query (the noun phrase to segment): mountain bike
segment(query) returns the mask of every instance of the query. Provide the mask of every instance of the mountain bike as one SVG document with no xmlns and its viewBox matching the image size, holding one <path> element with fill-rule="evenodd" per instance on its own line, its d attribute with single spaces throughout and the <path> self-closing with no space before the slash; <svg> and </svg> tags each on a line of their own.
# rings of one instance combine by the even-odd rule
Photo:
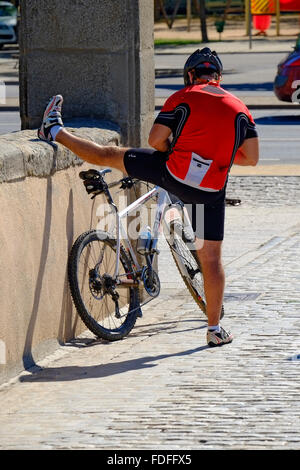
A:
<svg viewBox="0 0 300 470">
<path fill-rule="evenodd" d="M 183 203 L 163 189 L 155 186 L 123 209 L 119 210 L 112 197 L 110 190 L 118 185 L 121 191 L 133 188 L 140 181 L 127 177 L 112 183 L 105 182 L 105 176 L 111 169 L 98 170 L 92 169 L 79 174 L 88 193 L 92 195 L 92 199 L 101 194 L 105 197 L 112 216 L 112 223 L 109 230 L 96 229 L 88 231 L 79 236 L 72 247 L 68 260 L 68 280 L 73 301 L 79 315 L 88 329 L 98 337 L 110 341 L 120 340 L 130 333 L 136 322 L 137 318 L 142 316 L 142 307 L 160 294 L 160 281 L 155 265 L 159 255 L 158 244 L 161 228 L 163 230 L 173 258 L 183 280 L 196 303 L 205 314 L 206 309 L 202 273 L 196 250 L 194 233 Z M 151 200 L 154 201 L 154 214 L 152 226 L 138 232 L 137 247 L 133 247 L 134 240 L 129 237 L 124 222 Z M 225 312 L 222 306 L 221 317 Z"/>
</svg>

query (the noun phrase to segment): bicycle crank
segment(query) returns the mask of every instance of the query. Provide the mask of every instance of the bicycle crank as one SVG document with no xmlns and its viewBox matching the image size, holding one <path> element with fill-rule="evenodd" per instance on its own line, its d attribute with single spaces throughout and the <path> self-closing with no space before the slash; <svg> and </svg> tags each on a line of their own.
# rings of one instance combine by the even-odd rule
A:
<svg viewBox="0 0 300 470">
<path fill-rule="evenodd" d="M 160 280 L 158 274 L 152 269 L 148 267 L 144 268 L 144 269 L 141 277 L 146 291 L 150 296 L 154 298 L 158 296 L 160 292 Z"/>
</svg>

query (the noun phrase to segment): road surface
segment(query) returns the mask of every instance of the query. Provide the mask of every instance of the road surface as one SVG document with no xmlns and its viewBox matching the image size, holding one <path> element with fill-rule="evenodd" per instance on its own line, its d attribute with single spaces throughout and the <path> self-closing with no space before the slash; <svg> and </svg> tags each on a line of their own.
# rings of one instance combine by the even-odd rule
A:
<svg viewBox="0 0 300 470">
<path fill-rule="evenodd" d="M 296 105 L 289 110 L 275 109 L 255 110 L 251 111 L 257 124 L 261 143 L 261 163 L 268 164 L 300 164 L 300 137 L 299 133 L 300 115 L 300 106 Z M 224 67 L 224 78 L 222 84 L 227 90 L 242 98 L 246 96 L 256 98 L 259 104 L 260 97 L 273 96 L 273 82 L 277 65 L 286 54 L 282 52 L 278 53 L 239 54 L 220 54 Z M 155 97 L 165 99 L 183 86 L 182 74 L 175 76 L 171 76 L 156 78 L 155 87 Z M 180 70 L 188 56 L 181 54 L 155 54 L 155 69 L 167 68 Z M 0 111 L 0 135 L 20 130 L 20 121 L 19 112 Z M 17 98 L 19 93 L 17 84 L 10 84 L 7 88 L 7 98 Z"/>
</svg>

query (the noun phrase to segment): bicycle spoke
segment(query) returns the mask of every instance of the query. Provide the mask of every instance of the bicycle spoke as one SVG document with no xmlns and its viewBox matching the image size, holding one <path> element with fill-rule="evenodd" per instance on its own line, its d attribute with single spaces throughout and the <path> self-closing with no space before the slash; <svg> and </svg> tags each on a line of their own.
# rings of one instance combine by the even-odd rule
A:
<svg viewBox="0 0 300 470">
<path fill-rule="evenodd" d="M 126 257 L 125 250 L 121 251 L 118 278 L 114 279 L 114 275 L 116 260 L 115 243 L 108 240 L 108 236 L 101 240 L 96 235 L 96 231 L 86 233 L 75 243 L 74 254 L 70 257 L 72 262 L 68 268 L 71 291 L 79 314 L 90 329 L 106 339 L 113 340 L 123 337 L 134 326 L 136 315 L 129 316 L 131 311 L 136 311 L 139 306 L 138 284 L 133 282 L 134 276 L 133 270 L 128 268 L 130 261 L 124 261 Z M 132 274 L 131 285 L 118 284 L 118 279 L 129 279 L 129 274 Z M 85 234 L 87 239 L 85 243 Z"/>
</svg>

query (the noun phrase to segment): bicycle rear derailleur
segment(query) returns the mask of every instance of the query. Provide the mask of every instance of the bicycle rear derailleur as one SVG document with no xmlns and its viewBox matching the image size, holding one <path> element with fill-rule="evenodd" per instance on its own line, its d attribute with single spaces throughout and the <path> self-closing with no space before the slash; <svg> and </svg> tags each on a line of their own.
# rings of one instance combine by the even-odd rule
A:
<svg viewBox="0 0 300 470">
<path fill-rule="evenodd" d="M 115 288 L 116 286 L 116 282 L 110 275 L 106 274 L 100 276 L 95 268 L 90 270 L 89 275 L 89 284 L 91 293 L 95 299 L 100 300 L 106 295 L 109 295 L 115 304 L 115 314 L 116 318 L 121 318 L 119 307 L 119 295 Z"/>
</svg>

